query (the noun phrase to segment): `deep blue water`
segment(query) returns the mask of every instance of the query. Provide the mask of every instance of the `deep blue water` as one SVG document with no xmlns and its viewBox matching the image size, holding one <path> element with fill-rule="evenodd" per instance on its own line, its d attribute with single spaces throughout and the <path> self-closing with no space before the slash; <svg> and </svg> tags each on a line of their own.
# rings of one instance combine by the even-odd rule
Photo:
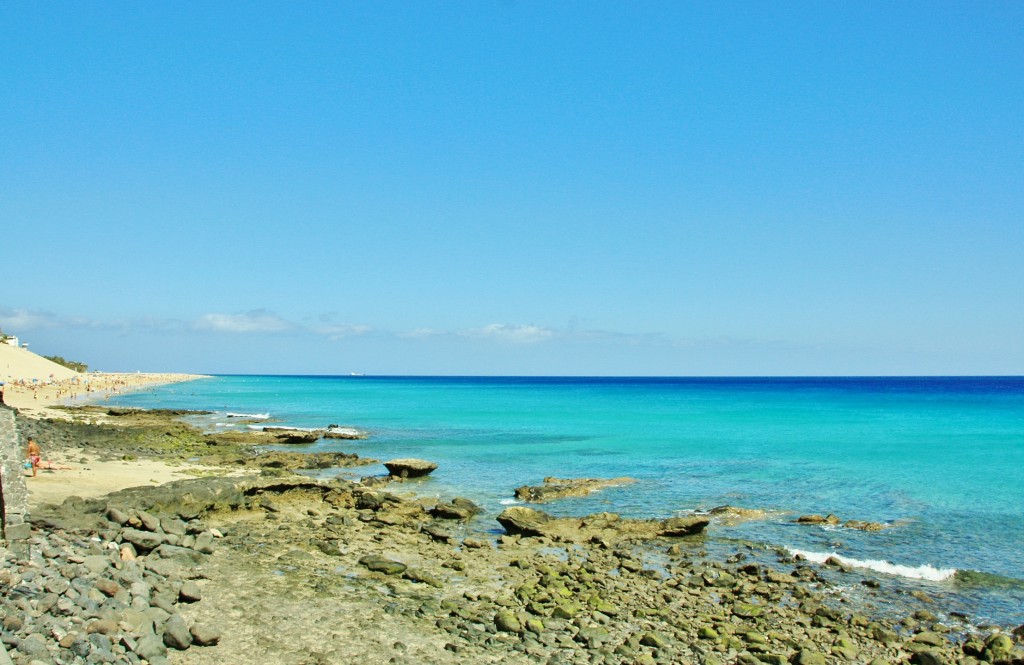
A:
<svg viewBox="0 0 1024 665">
<path fill-rule="evenodd" d="M 918 582 L 977 620 L 1016 625 L 1024 619 L 1024 377 L 830 378 L 558 378 L 221 376 L 113 398 L 119 404 L 153 407 L 209 409 L 218 413 L 202 422 L 209 428 L 231 424 L 225 413 L 263 413 L 292 426 L 351 425 L 372 433 L 366 441 L 323 442 L 317 447 L 350 451 L 375 458 L 420 457 L 439 462 L 440 468 L 420 489 L 443 496 L 467 495 L 497 513 L 518 485 L 539 483 L 544 477 L 634 477 L 637 483 L 546 506 L 553 513 L 578 514 L 608 510 L 631 516 L 660 517 L 727 504 L 772 511 L 770 519 L 714 529 L 712 536 L 753 540 L 820 555 L 833 552 L 876 569 L 884 562 L 905 566 L 899 578 L 935 578 Z M 833 513 L 843 518 L 887 523 L 892 527 L 876 533 L 793 525 L 792 519 L 804 513 Z M 948 577 L 952 570 L 975 572 Z"/>
</svg>

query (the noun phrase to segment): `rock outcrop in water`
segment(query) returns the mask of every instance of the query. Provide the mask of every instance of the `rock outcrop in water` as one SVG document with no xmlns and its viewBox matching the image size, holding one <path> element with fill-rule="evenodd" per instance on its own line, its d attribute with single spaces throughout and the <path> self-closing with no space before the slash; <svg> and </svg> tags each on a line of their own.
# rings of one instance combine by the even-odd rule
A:
<svg viewBox="0 0 1024 665">
<path fill-rule="evenodd" d="M 887 525 L 877 522 L 869 522 L 858 520 L 848 520 L 844 522 L 834 514 L 830 514 L 823 516 L 815 514 L 799 516 L 795 522 L 802 524 L 836 526 L 841 525 L 845 528 L 867 531 L 879 531 L 885 529 Z"/>
<path fill-rule="evenodd" d="M 411 458 L 406 458 L 402 459 L 395 459 L 387 461 L 384 464 L 390 475 L 396 478 L 416 478 L 428 475 L 439 467 L 437 464 L 429 461 Z"/>
<path fill-rule="evenodd" d="M 679 537 L 699 534 L 709 523 L 709 519 L 701 517 L 680 517 L 663 520 L 647 520 L 625 519 L 613 513 L 600 513 L 580 518 L 566 517 L 557 518 L 536 509 L 519 506 L 513 506 L 505 510 L 496 518 L 508 534 L 547 538 L 560 542 L 595 542 L 614 543 L 624 540 L 650 539 L 660 537 Z"/>
<path fill-rule="evenodd" d="M 584 496 L 599 490 L 636 482 L 633 478 L 624 477 L 609 479 L 584 478 L 566 479 L 551 477 L 543 478 L 543 484 L 538 486 L 522 486 L 515 489 L 515 497 L 523 502 L 542 503 L 561 498 Z"/>
</svg>

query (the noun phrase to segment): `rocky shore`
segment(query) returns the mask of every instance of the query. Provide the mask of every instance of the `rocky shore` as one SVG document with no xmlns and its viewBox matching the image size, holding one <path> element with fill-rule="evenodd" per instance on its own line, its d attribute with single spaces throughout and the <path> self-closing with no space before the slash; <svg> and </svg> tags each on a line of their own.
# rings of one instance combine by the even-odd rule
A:
<svg viewBox="0 0 1024 665">
<path fill-rule="evenodd" d="M 147 414 L 122 427 L 27 421 L 18 424 L 53 446 L 94 445 L 110 454 L 202 459 L 215 468 L 249 467 L 258 475 L 198 478 L 113 493 L 101 499 L 75 499 L 34 510 L 30 555 L 4 551 L 0 567 L 0 637 L 15 663 L 413 663 L 721 663 L 822 665 L 826 663 L 1024 663 L 1021 630 L 975 627 L 922 598 L 911 614 L 896 621 L 876 616 L 851 601 L 820 569 L 781 554 L 768 564 L 740 543 L 728 561 L 708 559 L 702 533 L 709 519 L 625 520 L 610 514 L 580 518 L 555 518 L 527 507 L 503 512 L 499 522 L 462 498 L 427 499 L 416 494 L 419 483 L 379 475 L 359 482 L 298 477 L 291 469 L 362 461 L 353 457 L 282 464 L 278 454 L 302 456 L 303 452 L 260 453 L 243 442 L 215 442 L 169 415 Z M 864 588 L 880 604 L 886 603 L 886 588 Z"/>
</svg>

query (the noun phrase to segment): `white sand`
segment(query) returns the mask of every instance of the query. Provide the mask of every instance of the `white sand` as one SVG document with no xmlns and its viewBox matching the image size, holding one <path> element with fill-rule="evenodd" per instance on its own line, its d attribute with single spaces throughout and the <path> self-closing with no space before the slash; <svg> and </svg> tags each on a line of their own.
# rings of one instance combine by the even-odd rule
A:
<svg viewBox="0 0 1024 665">
<path fill-rule="evenodd" d="M 9 382 L 19 380 L 43 382 L 50 380 L 67 380 L 79 376 L 78 372 L 59 365 L 25 349 L 2 343 L 0 347 L 0 381 Z"/>
<path fill-rule="evenodd" d="M 79 373 L 59 365 L 27 350 L 0 343 L 0 381 L 4 382 L 4 402 L 24 416 L 35 418 L 71 419 L 65 410 L 48 408 L 56 405 L 82 403 L 110 394 L 135 390 L 148 386 L 197 379 L 200 375 L 160 373 Z M 71 495 L 91 498 L 129 487 L 160 484 L 187 477 L 183 467 L 174 467 L 157 460 L 101 461 L 84 455 L 83 450 L 47 451 L 44 444 L 42 452 L 44 463 L 54 467 L 38 469 L 35 478 L 25 469 L 30 504 L 59 503 Z M 99 416 L 90 416 L 91 421 L 99 421 Z"/>
<path fill-rule="evenodd" d="M 52 362 L 25 349 L 0 343 L 0 381 L 4 382 L 4 402 L 26 416 L 36 418 L 71 419 L 65 411 L 48 408 L 55 405 L 85 403 L 112 394 L 136 390 L 147 386 L 193 380 L 203 375 L 167 373 L 79 373 Z"/>
<path fill-rule="evenodd" d="M 173 467 L 157 460 L 100 461 L 88 457 L 83 463 L 83 456 L 73 451 L 66 456 L 56 457 L 50 461 L 55 469 L 37 469 L 37 475 L 32 478 L 30 470 L 25 470 L 26 482 L 29 492 L 30 507 L 48 503 L 60 503 L 70 496 L 89 498 L 99 497 L 121 489 L 146 485 L 157 485 L 191 476 L 184 472 L 184 467 Z"/>
</svg>

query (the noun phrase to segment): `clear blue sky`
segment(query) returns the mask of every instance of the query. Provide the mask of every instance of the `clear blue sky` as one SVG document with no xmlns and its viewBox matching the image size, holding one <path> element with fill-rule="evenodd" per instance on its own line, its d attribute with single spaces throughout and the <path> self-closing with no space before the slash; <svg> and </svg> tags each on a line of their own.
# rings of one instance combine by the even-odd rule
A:
<svg viewBox="0 0 1024 665">
<path fill-rule="evenodd" d="M 107 370 L 267 373 L 753 375 L 807 374 L 1024 374 L 1024 2 L 538 2 L 473 0 L 464 2 L 238 3 L 1 3 L 0 8 L 0 329 L 23 337 L 36 352 L 61 355 Z"/>
</svg>

